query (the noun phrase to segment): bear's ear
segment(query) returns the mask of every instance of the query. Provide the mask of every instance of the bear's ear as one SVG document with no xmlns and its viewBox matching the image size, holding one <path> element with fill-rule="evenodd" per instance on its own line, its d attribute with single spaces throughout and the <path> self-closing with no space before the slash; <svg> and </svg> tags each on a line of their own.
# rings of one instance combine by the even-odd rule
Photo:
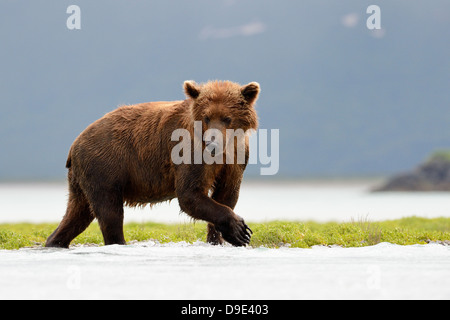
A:
<svg viewBox="0 0 450 320">
<path fill-rule="evenodd" d="M 183 86 L 184 88 L 185 93 L 188 98 L 196 99 L 199 95 L 200 94 L 200 90 L 199 86 L 194 82 L 196 81 L 185 81 Z"/>
<path fill-rule="evenodd" d="M 260 87 L 259 83 L 255 82 L 252 82 L 242 87 L 241 92 L 247 102 L 250 104 L 254 103 L 257 99 L 260 91 Z"/>
</svg>

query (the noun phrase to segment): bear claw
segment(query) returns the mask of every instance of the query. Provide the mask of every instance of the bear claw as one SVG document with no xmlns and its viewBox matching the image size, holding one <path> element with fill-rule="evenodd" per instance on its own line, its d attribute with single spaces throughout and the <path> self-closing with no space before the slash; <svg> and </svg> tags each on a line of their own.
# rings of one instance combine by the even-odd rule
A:
<svg viewBox="0 0 450 320">
<path fill-rule="evenodd" d="M 249 244 L 251 239 L 251 235 L 253 234 L 252 230 L 247 226 L 242 218 L 239 217 L 231 223 L 225 228 L 219 228 L 219 230 L 222 234 L 222 238 L 234 246 L 245 246 Z"/>
</svg>

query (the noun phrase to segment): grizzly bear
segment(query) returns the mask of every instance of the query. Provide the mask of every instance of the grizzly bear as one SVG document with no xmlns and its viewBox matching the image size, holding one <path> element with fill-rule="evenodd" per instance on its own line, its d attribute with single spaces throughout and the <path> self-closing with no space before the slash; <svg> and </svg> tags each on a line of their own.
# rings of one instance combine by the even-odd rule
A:
<svg viewBox="0 0 450 320">
<path fill-rule="evenodd" d="M 252 232 L 241 217 L 233 212 L 238 199 L 240 186 L 249 156 L 248 134 L 245 138 L 245 161 L 241 163 L 216 162 L 208 164 L 204 161 L 189 163 L 174 163 L 171 158 L 172 149 L 178 142 L 172 140 L 172 133 L 177 129 L 187 130 L 194 141 L 194 123 L 201 123 L 201 130 L 215 129 L 224 132 L 229 129 L 257 130 L 258 122 L 254 106 L 260 91 L 260 86 L 256 81 L 243 86 L 229 81 L 212 81 L 202 84 L 187 80 L 184 84 L 185 100 L 168 102 L 152 102 L 120 107 L 93 123 L 77 137 L 70 149 L 66 165 L 68 169 L 69 198 L 66 213 L 58 227 L 47 239 L 46 246 L 68 248 L 71 241 L 86 229 L 93 220 L 97 219 L 106 245 L 126 243 L 123 232 L 124 206 L 143 206 L 177 198 L 181 209 L 191 217 L 208 222 L 207 229 L 207 242 L 214 244 L 222 244 L 224 240 L 235 246 L 244 246 L 249 244 Z M 212 142 L 202 138 L 197 145 L 203 150 Z"/>
</svg>

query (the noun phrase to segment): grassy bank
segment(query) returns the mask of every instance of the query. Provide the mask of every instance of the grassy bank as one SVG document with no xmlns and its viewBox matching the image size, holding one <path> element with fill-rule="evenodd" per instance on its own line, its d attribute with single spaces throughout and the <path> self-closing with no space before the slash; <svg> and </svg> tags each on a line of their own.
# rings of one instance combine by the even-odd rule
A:
<svg viewBox="0 0 450 320">
<path fill-rule="evenodd" d="M 249 223 L 250 227 L 254 233 L 250 245 L 254 247 L 263 246 L 273 248 L 284 246 L 307 248 L 317 245 L 351 247 L 356 247 L 372 245 L 382 242 L 388 242 L 401 245 L 422 244 L 432 241 L 440 242 L 445 241 L 450 242 L 450 218 L 439 218 L 431 219 L 412 217 L 396 220 L 377 222 L 372 222 L 365 220 L 354 221 L 345 223 L 287 222 L 278 221 L 263 223 Z M 206 226 L 203 222 L 184 224 L 130 223 L 125 226 L 125 237 L 128 242 L 135 241 L 155 240 L 161 243 L 187 241 L 185 242 L 206 241 Z M 0 249 L 18 249 L 23 247 L 42 246 L 58 224 L 0 224 Z M 86 244 L 103 245 L 103 240 L 98 226 L 95 222 L 82 234 L 73 241 L 72 245 Z"/>
</svg>

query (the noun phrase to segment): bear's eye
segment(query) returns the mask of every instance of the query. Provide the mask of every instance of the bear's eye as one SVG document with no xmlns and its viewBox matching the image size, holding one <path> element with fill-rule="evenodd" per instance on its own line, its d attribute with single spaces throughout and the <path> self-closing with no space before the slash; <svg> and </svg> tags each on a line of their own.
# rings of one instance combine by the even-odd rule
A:
<svg viewBox="0 0 450 320">
<path fill-rule="evenodd" d="M 207 124 L 209 124 L 210 120 L 211 119 L 207 116 L 204 117 L 204 122 Z"/>
<path fill-rule="evenodd" d="M 231 123 L 232 119 L 229 117 L 224 117 L 223 119 L 222 117 L 222 122 L 228 125 Z"/>
</svg>

